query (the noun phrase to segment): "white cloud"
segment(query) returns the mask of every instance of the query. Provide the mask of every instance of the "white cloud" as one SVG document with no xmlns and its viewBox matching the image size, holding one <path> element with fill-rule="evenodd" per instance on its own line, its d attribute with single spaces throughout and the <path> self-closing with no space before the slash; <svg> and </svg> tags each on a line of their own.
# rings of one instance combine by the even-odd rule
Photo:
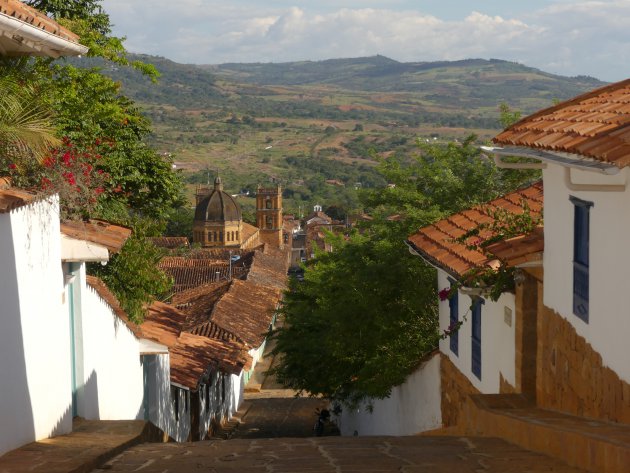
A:
<svg viewBox="0 0 630 473">
<path fill-rule="evenodd" d="M 212 0 L 147 0 L 140 2 L 125 0 L 105 0 L 104 5 L 117 27 L 116 33 L 128 36 L 127 46 L 131 51 L 162 55 L 180 62 L 204 63 L 311 60 L 381 54 L 403 61 L 453 60 L 472 57 L 497 58 L 515 60 L 552 72 L 569 75 L 587 74 L 614 81 L 630 75 L 630 28 L 630 2 L 625 0 L 568 2 L 556 3 L 546 8 L 510 18 L 473 11 L 461 19 L 445 20 L 416 10 L 398 11 L 386 8 L 344 8 L 319 12 L 293 6 L 269 8 L 243 2 L 219 2 Z"/>
</svg>

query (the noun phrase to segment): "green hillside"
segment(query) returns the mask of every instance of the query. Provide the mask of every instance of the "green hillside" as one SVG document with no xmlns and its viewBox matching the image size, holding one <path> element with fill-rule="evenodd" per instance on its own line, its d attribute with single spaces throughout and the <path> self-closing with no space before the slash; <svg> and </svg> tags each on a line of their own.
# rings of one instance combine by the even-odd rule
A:
<svg viewBox="0 0 630 473">
<path fill-rule="evenodd" d="M 131 58 L 153 63 L 162 74 L 156 85 L 133 69 L 110 66 L 88 58 L 73 61 L 85 67 L 100 67 L 120 83 L 122 92 L 137 101 L 154 123 L 153 145 L 163 152 L 175 155 L 177 165 L 186 174 L 191 190 L 216 170 L 221 171 L 229 191 L 253 190 L 257 184 L 271 180 L 283 183 L 287 205 L 294 210 L 316 204 L 335 205 L 348 209 L 357 206 L 357 188 L 384 184 L 374 169 L 377 159 L 417 152 L 416 141 L 458 140 L 474 132 L 484 141 L 499 131 L 499 104 L 506 101 L 513 109 L 528 113 L 605 84 L 591 77 L 562 77 L 508 61 L 472 59 L 465 61 L 401 63 L 382 56 L 285 63 L 229 64 L 202 66 L 179 64 L 164 58 L 140 55 Z M 252 203 L 243 197 L 242 202 L 246 208 Z"/>
</svg>

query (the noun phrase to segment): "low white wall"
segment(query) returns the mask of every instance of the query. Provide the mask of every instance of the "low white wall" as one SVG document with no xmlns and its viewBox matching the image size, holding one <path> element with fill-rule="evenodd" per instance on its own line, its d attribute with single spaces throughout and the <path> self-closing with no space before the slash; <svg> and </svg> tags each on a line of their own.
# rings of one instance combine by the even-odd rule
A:
<svg viewBox="0 0 630 473">
<path fill-rule="evenodd" d="M 50 198 L 0 215 L 0 345 L 0 454 L 30 442 L 71 431 L 71 385 L 69 317 L 63 306 L 64 289 L 61 266 L 59 214 L 57 197 Z"/>
<path fill-rule="evenodd" d="M 515 298 L 513 293 L 503 293 L 496 303 L 487 298 L 481 308 L 481 379 L 472 373 L 472 316 L 470 307 L 472 303 L 472 298 L 459 292 L 459 320 L 463 322 L 458 332 L 458 355 L 454 354 L 450 348 L 450 337 L 440 341 L 439 348 L 470 381 L 481 392 L 485 394 L 499 393 L 500 388 L 500 375 L 513 386 L 515 385 Z M 450 312 L 448 300 L 439 302 L 440 333 L 442 333 L 450 326 Z M 447 275 L 444 271 L 438 269 L 438 289 L 442 289 L 450 287 Z M 511 311 L 511 326 L 505 322 L 505 308 Z"/>
<path fill-rule="evenodd" d="M 628 360 L 628 340 L 630 336 L 630 320 L 627 301 L 630 276 L 630 253 L 627 249 L 630 230 L 630 184 L 624 192 L 601 192 L 571 191 L 564 184 L 564 167 L 550 164 L 543 172 L 545 193 L 544 304 L 558 313 L 573 325 L 578 333 L 602 356 L 602 363 L 615 371 L 625 382 L 630 382 L 630 364 Z M 568 196 L 573 196 L 594 204 L 590 209 L 589 280 L 590 287 L 588 324 L 573 314 L 573 259 L 574 207 Z M 571 170 L 571 178 L 574 183 L 593 184 L 619 184 L 630 183 L 630 169 L 624 168 L 615 176 L 605 176 L 598 173 Z"/>
<path fill-rule="evenodd" d="M 85 285 L 85 272 L 81 270 L 81 340 L 77 340 L 77 345 L 82 342 L 82 371 L 77 378 L 79 382 L 78 397 L 78 414 L 88 419 L 112 420 L 139 419 L 144 418 L 143 396 L 144 398 L 143 373 L 138 340 L 124 322 L 118 318 L 109 305 L 90 287 Z"/>
<path fill-rule="evenodd" d="M 366 405 L 354 410 L 344 408 L 337 421 L 342 435 L 351 436 L 356 434 L 360 436 L 379 435 L 390 435 L 394 436 L 409 435 L 442 427 L 441 411 L 440 355 L 436 354 L 409 376 L 403 384 L 394 388 L 389 398 L 372 401 L 373 408 L 371 412 Z"/>
</svg>

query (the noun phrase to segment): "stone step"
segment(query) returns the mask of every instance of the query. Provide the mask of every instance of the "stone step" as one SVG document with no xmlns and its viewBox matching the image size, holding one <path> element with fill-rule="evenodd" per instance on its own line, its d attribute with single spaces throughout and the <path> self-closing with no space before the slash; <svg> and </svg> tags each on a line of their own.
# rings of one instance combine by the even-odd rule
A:
<svg viewBox="0 0 630 473">
<path fill-rule="evenodd" d="M 242 402 L 242 403 L 238 411 L 234 414 L 230 420 L 223 423 L 213 434 L 209 439 L 214 439 L 225 440 L 230 439 L 239 427 L 247 413 L 251 407 L 251 402 L 246 400 Z"/>
<path fill-rule="evenodd" d="M 553 411 L 541 409 L 531 405 L 526 399 L 518 395 L 475 395 L 469 397 L 462 421 L 462 431 L 467 435 L 477 435 L 491 437 L 499 437 L 523 448 L 555 457 L 571 465 L 596 473 L 626 473 L 630 471 L 630 425 L 621 424 L 584 418 Z"/>
</svg>

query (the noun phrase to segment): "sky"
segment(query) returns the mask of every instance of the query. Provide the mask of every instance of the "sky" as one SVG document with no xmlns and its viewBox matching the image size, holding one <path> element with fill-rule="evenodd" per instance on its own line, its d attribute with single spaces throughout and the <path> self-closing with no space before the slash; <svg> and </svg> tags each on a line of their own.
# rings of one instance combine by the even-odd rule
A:
<svg viewBox="0 0 630 473">
<path fill-rule="evenodd" d="M 179 63 L 216 64 L 231 62 L 280 62 L 369 56 L 380 54 L 399 61 L 412 62 L 474 58 L 494 58 L 514 61 L 549 72 L 568 76 L 589 75 L 603 80 L 614 81 L 630 78 L 630 0 L 387 0 L 317 0 L 313 1 L 285 0 L 103 0 L 102 4 L 114 25 L 113 33 L 127 38 L 125 45 L 130 52 L 163 56 Z"/>
</svg>

